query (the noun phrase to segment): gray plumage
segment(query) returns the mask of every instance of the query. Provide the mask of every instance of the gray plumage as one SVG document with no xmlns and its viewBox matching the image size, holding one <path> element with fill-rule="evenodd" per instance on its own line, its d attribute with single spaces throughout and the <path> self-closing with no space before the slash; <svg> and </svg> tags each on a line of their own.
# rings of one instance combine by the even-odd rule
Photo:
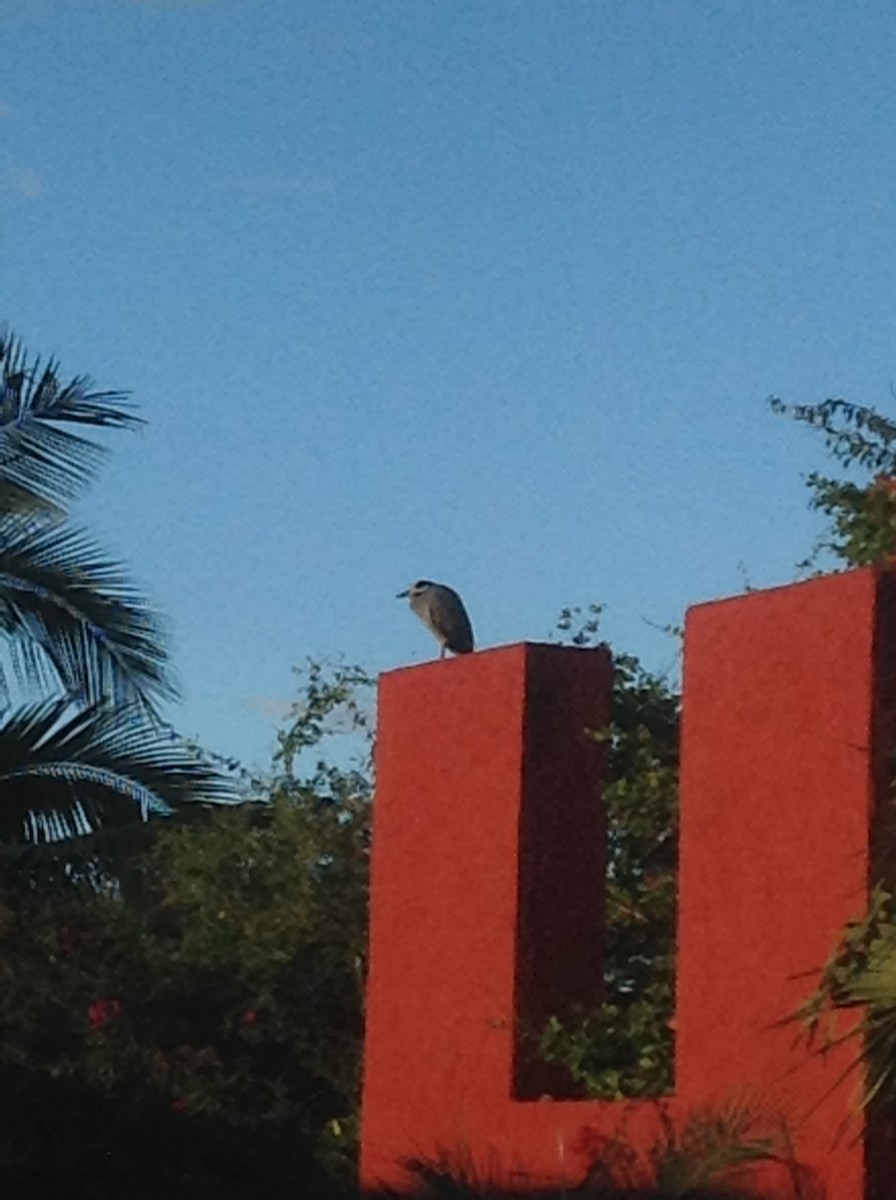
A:
<svg viewBox="0 0 896 1200">
<path fill-rule="evenodd" d="M 447 649 L 456 654 L 470 653 L 474 648 L 474 636 L 468 615 L 459 594 L 448 586 L 427 580 L 419 580 L 408 589 L 398 594 L 398 598 L 408 598 L 411 609 L 427 626 L 440 643 L 440 658 L 444 658 Z"/>
</svg>

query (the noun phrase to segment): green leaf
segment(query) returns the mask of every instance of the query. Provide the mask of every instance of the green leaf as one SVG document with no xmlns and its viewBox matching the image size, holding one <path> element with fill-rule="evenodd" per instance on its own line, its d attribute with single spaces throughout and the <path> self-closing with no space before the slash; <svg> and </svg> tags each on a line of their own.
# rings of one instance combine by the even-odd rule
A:
<svg viewBox="0 0 896 1200">
<path fill-rule="evenodd" d="M 63 428 L 67 424 L 129 428 L 143 423 L 130 409 L 126 393 L 118 391 L 94 391 L 87 376 L 76 376 L 66 383 L 61 382 L 58 363 L 51 359 L 42 365 L 40 358 L 30 359 L 21 342 L 11 336 L 0 337 L 0 511 L 33 511 L 62 515 L 93 477 L 106 452 L 101 445 Z"/>
<path fill-rule="evenodd" d="M 113 827 L 147 819 L 150 815 L 168 813 L 189 801 L 210 801 L 232 798 L 232 793 L 214 770 L 178 745 L 169 731 L 149 721 L 139 707 L 119 711 L 100 704 L 74 711 L 63 699 L 32 705 L 8 715 L 0 729 L 0 842 L 14 854 L 26 847 L 58 843 L 62 839 L 85 837 Z"/>
<path fill-rule="evenodd" d="M 170 676 L 161 622 L 144 597 L 132 587 L 119 565 L 105 558 L 83 532 L 16 515 L 0 516 L 0 629 L 6 634 L 17 668 L 25 679 L 46 686 L 48 666 L 71 697 L 82 697 L 88 704 L 110 696 L 124 703 L 135 701 L 152 708 L 156 699 L 176 697 L 176 689 Z"/>
</svg>

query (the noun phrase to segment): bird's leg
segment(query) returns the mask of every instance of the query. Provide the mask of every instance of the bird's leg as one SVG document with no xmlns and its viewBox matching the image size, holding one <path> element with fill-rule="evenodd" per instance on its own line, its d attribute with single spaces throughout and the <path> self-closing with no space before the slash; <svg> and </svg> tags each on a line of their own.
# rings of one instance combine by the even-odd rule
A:
<svg viewBox="0 0 896 1200">
<path fill-rule="evenodd" d="M 444 659 L 446 655 L 446 648 L 445 643 L 440 643 L 440 660 Z"/>
</svg>

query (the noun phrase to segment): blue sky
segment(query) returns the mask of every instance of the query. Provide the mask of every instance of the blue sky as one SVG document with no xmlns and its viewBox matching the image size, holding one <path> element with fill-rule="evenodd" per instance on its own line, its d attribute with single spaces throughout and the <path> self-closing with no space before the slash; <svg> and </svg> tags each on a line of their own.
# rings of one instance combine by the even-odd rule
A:
<svg viewBox="0 0 896 1200">
<path fill-rule="evenodd" d="M 740 590 L 744 567 L 755 586 L 789 581 L 819 528 L 800 476 L 825 462 L 820 440 L 766 411 L 767 396 L 807 402 L 838 394 L 885 407 L 891 402 L 896 266 L 896 7 L 884 0 L 491 0 L 0 0 L 4 48 L 0 95 L 0 310 L 30 346 L 109 387 L 130 388 L 149 424 L 141 434 L 116 436 L 111 463 L 77 514 L 169 613 L 185 700 L 171 718 L 213 749 L 265 764 L 276 718 L 294 694 L 292 664 L 342 655 L 375 671 L 430 658 L 436 645 L 394 594 L 420 575 L 452 583 L 465 597 L 481 645 L 545 638 L 563 604 L 605 602 L 604 635 L 657 670 L 674 666 L 675 643 L 648 623 L 678 622 L 686 605 Z"/>
</svg>

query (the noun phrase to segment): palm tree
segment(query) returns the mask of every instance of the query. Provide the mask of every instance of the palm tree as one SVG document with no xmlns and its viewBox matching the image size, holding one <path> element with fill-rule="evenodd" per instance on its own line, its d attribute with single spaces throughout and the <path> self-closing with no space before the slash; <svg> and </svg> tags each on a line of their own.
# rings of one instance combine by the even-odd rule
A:
<svg viewBox="0 0 896 1200">
<path fill-rule="evenodd" d="M 68 507 L 92 479 L 107 449 L 73 430 L 78 427 L 131 428 L 140 424 L 124 392 L 95 390 L 85 375 L 61 382 L 57 361 L 33 359 L 5 329 L 0 329 L 0 749 L 0 861 L 31 862 L 42 853 L 57 864 L 85 851 L 95 856 L 113 833 L 188 802 L 221 799 L 228 789 L 216 772 L 178 740 L 159 715 L 158 702 L 176 698 L 162 623 L 150 604 L 130 583 L 122 566 L 108 560 L 83 531 L 70 526 Z M 13 685 L 39 698 L 14 707 Z"/>
</svg>

